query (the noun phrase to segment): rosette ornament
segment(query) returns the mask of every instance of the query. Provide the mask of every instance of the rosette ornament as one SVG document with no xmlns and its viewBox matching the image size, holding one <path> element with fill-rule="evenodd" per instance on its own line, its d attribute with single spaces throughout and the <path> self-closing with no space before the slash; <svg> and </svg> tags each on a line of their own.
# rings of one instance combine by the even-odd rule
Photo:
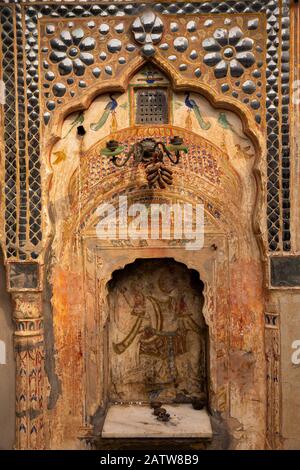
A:
<svg viewBox="0 0 300 470">
<path fill-rule="evenodd" d="M 239 77 L 243 75 L 244 69 L 252 66 L 255 62 L 255 57 L 252 51 L 254 42 L 251 38 L 245 37 L 240 28 L 236 26 L 228 30 L 221 28 L 216 29 L 212 36 L 214 37 L 207 38 L 202 42 L 202 46 L 207 53 L 204 57 L 203 61 L 207 65 L 214 68 L 214 73 L 216 78 L 222 78 L 226 77 L 229 70 L 231 77 Z"/>
<path fill-rule="evenodd" d="M 134 36 L 136 42 L 142 45 L 141 49 L 144 56 L 149 57 L 153 56 L 155 53 L 155 49 L 154 45 L 161 41 L 164 27 L 161 19 L 151 11 L 147 11 L 142 15 L 134 20 L 132 27 L 132 32 Z"/>
<path fill-rule="evenodd" d="M 73 72 L 77 76 L 84 76 L 86 66 L 92 65 L 94 62 L 94 57 L 89 51 L 93 50 L 95 46 L 95 40 L 91 37 L 84 37 L 84 32 L 80 27 L 71 31 L 65 30 L 62 31 L 59 38 L 55 38 L 51 39 L 50 43 L 52 50 L 50 55 L 50 59 L 53 63 L 57 63 L 60 75 L 62 76 L 67 75 Z"/>
</svg>

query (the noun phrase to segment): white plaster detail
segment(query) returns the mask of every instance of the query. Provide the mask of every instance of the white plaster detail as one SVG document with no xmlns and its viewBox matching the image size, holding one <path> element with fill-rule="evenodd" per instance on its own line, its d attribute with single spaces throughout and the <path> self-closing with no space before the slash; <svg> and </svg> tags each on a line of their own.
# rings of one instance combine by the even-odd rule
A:
<svg viewBox="0 0 300 470">
<path fill-rule="evenodd" d="M 3 105 L 5 104 L 6 100 L 6 89 L 5 84 L 3 80 L 0 80 L 0 104 Z"/>
</svg>

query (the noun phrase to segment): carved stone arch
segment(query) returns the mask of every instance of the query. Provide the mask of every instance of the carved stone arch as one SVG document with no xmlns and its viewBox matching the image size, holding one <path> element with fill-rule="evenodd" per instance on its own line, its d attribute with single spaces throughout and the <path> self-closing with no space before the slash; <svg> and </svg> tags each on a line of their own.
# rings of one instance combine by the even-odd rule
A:
<svg viewBox="0 0 300 470">
<path fill-rule="evenodd" d="M 212 304 L 214 300 L 211 291 L 212 288 L 210 280 L 208 279 L 204 269 L 200 271 L 199 266 L 196 262 L 191 259 L 187 259 L 182 252 L 178 251 L 178 252 L 174 254 L 172 258 L 173 260 L 186 266 L 189 270 L 193 270 L 197 272 L 201 281 L 202 281 L 204 286 L 203 291 L 204 301 L 203 310 L 203 314 L 207 327 L 211 330 L 213 327 L 212 317 L 213 311 L 213 306 Z M 119 264 L 112 265 L 110 274 L 104 279 L 105 288 L 105 292 L 104 296 L 106 299 L 108 295 L 108 291 L 107 289 L 108 283 L 112 280 L 113 274 L 115 271 L 124 269 L 127 265 L 132 264 L 138 259 L 150 259 L 152 258 L 150 254 L 142 258 L 138 258 L 133 252 L 126 262 Z"/>
<path fill-rule="evenodd" d="M 174 200 L 181 205 L 185 204 L 189 204 L 194 207 L 196 196 L 199 204 L 203 204 L 204 208 L 204 213 L 209 225 L 215 227 L 214 232 L 223 234 L 234 238 L 241 249 L 247 239 L 247 234 L 243 233 L 240 222 L 239 215 L 232 210 L 234 209 L 222 204 L 222 200 L 214 200 L 213 206 L 210 198 L 192 188 L 187 187 L 186 189 L 194 193 L 194 198 L 182 194 L 182 188 L 174 184 L 171 189 L 164 191 L 155 191 L 155 202 L 171 204 Z M 66 242 L 61 245 L 62 249 L 60 256 L 65 258 L 65 250 L 71 250 L 77 242 L 78 238 L 84 238 L 88 236 L 96 236 L 95 228 L 98 220 L 97 209 L 102 204 L 110 204 L 115 205 L 117 219 L 119 215 L 118 202 L 118 197 L 123 194 L 127 190 L 131 190 L 126 183 L 118 186 L 117 189 L 104 195 L 100 195 L 84 207 L 79 217 L 72 217 L 65 222 L 63 231 L 66 235 L 64 239 Z M 149 193 L 149 189 L 142 184 L 137 189 L 135 186 L 136 191 L 128 196 L 128 204 L 135 203 L 145 203 L 145 192 L 147 197 L 147 188 Z M 147 201 L 151 201 L 151 192 Z"/>
<path fill-rule="evenodd" d="M 231 110 L 241 118 L 244 127 L 244 131 L 254 142 L 256 148 L 260 150 L 260 154 L 264 149 L 263 136 L 259 130 L 251 113 L 245 104 L 239 102 L 236 98 L 223 95 L 219 93 L 211 86 L 207 83 L 194 79 L 183 78 L 181 74 L 175 70 L 165 58 L 155 56 L 149 60 L 138 55 L 130 65 L 126 66 L 120 77 L 109 80 L 109 82 L 97 81 L 84 93 L 77 99 L 75 99 L 60 108 L 60 113 L 53 115 L 53 121 L 48 129 L 46 130 L 44 140 L 50 148 L 61 135 L 61 127 L 66 116 L 76 111 L 88 109 L 97 96 L 107 92 L 126 92 L 130 80 L 141 68 L 147 64 L 152 64 L 166 74 L 170 79 L 174 90 L 191 90 L 203 95 L 217 108 L 222 108 Z"/>
</svg>

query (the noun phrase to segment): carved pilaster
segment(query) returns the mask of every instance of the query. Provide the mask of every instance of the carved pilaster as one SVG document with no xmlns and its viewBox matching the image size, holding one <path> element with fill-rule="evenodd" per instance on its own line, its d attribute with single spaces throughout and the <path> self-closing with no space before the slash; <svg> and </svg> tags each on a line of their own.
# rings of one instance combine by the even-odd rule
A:
<svg viewBox="0 0 300 470">
<path fill-rule="evenodd" d="M 272 449 L 281 449 L 281 411 L 280 388 L 280 340 L 279 317 L 278 313 L 265 313 L 265 348 L 267 371 L 267 448 Z"/>
<path fill-rule="evenodd" d="M 42 296 L 40 292 L 21 292 L 12 294 L 14 309 L 13 313 L 15 326 L 14 339 L 16 367 L 16 436 L 15 449 L 44 449 L 43 402 L 44 366 L 44 341 L 42 311 Z"/>
</svg>

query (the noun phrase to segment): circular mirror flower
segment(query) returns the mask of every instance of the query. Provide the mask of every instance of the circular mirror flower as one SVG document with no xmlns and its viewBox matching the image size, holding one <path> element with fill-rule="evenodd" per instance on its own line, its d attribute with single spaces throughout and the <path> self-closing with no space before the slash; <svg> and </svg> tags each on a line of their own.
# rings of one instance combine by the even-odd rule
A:
<svg viewBox="0 0 300 470">
<path fill-rule="evenodd" d="M 203 60 L 206 65 L 213 67 L 216 78 L 221 78 L 226 77 L 229 70 L 232 77 L 240 77 L 243 73 L 245 68 L 251 67 L 255 62 L 255 58 L 252 52 L 254 41 L 247 37 L 243 37 L 244 35 L 239 27 L 234 27 L 229 30 L 220 28 L 215 30 L 213 37 L 208 38 L 203 41 L 202 45 L 207 54 L 205 55 Z"/>
<path fill-rule="evenodd" d="M 135 40 L 140 44 L 142 44 L 142 53 L 147 57 L 154 55 L 155 51 L 153 44 L 158 44 L 162 37 L 164 26 L 162 20 L 150 10 L 144 12 L 141 16 L 135 19 L 132 25 L 132 30 Z"/>
<path fill-rule="evenodd" d="M 75 75 L 79 76 L 83 76 L 85 72 L 85 66 L 88 66 L 94 63 L 94 57 L 89 51 L 93 50 L 95 46 L 95 41 L 93 38 L 89 37 L 84 38 L 84 32 L 80 27 L 70 32 L 66 30 L 62 31 L 59 38 L 53 38 L 50 42 L 52 50 L 50 56 L 50 60 L 54 63 L 58 63 L 59 74 L 63 76 L 67 75 L 74 71 Z"/>
</svg>

